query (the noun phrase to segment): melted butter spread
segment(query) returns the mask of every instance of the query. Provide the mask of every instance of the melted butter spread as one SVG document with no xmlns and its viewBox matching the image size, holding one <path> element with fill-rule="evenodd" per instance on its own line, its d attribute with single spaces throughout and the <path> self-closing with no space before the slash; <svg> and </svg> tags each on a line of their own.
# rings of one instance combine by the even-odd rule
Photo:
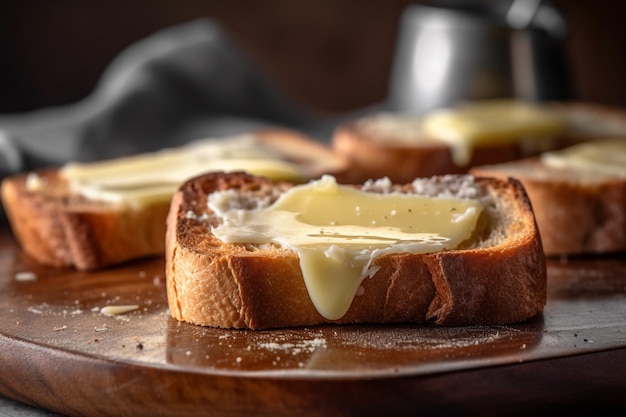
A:
<svg viewBox="0 0 626 417">
<path fill-rule="evenodd" d="M 321 315 L 331 320 L 339 319 L 347 312 L 364 278 L 375 274 L 377 268 L 372 266 L 373 260 L 382 255 L 399 252 L 428 253 L 453 248 L 471 236 L 482 208 L 478 201 L 451 197 L 435 198 L 415 194 L 367 192 L 337 184 L 334 177 L 327 175 L 316 181 L 294 187 L 284 194 L 271 206 L 255 210 L 232 209 L 229 202 L 231 194 L 227 191 L 215 193 L 209 196 L 209 208 L 223 218 L 223 223 L 212 230 L 213 234 L 225 243 L 275 244 L 297 251 L 306 287 L 313 303 Z"/>
<path fill-rule="evenodd" d="M 255 175 L 265 176 L 277 180 L 301 182 L 302 178 L 296 166 L 283 160 L 268 149 L 261 147 L 249 134 L 220 140 L 213 139 L 198 141 L 185 146 L 100 162 L 82 163 L 69 163 L 61 168 L 61 175 L 65 177 L 74 191 L 90 199 L 135 205 L 142 205 L 169 200 L 181 183 L 194 176 L 211 171 L 232 171 L 243 170 Z"/>
<path fill-rule="evenodd" d="M 566 120 L 557 112 L 539 105 L 516 100 L 485 100 L 454 108 L 434 111 L 424 116 L 422 124 L 423 133 L 446 142 L 451 146 L 453 160 L 457 165 L 462 166 L 469 164 L 471 160 L 474 147 L 478 145 L 497 145 L 520 142 L 522 140 L 539 140 L 553 137 L 565 131 L 567 127 Z"/>
<path fill-rule="evenodd" d="M 437 110 L 424 114 L 414 114 L 378 113 L 362 119 L 358 121 L 358 127 L 374 138 L 379 138 L 387 143 L 396 143 L 407 146 L 428 141 L 441 141 L 450 146 L 454 163 L 459 166 L 467 166 L 471 161 L 474 148 L 479 145 L 501 145 L 509 143 L 519 144 L 523 152 L 536 153 L 553 148 L 552 140 L 570 129 L 573 121 L 557 110 L 548 107 L 519 100 L 503 99 L 470 102 L 461 106 Z"/>
<path fill-rule="evenodd" d="M 568 147 L 568 148 L 557 151 L 547 152 L 541 155 L 542 162 L 548 166 L 559 168 L 567 168 L 623 177 L 626 177 L 626 139 L 608 139 L 604 140 L 595 140 Z"/>
</svg>

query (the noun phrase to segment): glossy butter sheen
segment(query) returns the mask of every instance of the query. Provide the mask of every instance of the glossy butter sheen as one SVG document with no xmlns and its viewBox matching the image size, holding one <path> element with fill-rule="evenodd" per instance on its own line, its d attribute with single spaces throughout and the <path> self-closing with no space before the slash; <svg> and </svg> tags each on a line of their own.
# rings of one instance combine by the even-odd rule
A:
<svg viewBox="0 0 626 417">
<path fill-rule="evenodd" d="M 339 319 L 347 312 L 364 278 L 374 275 L 377 269 L 372 263 L 377 257 L 394 252 L 427 253 L 454 248 L 462 241 L 470 237 L 482 208 L 478 201 L 458 198 L 431 198 L 415 194 L 363 192 L 348 186 L 339 185 L 332 176 L 324 176 L 319 180 L 291 188 L 269 207 L 253 210 L 228 209 L 228 191 L 209 196 L 209 207 L 223 218 L 223 224 L 212 229 L 213 234 L 226 243 L 277 244 L 297 252 L 306 286 L 312 301 L 321 315 L 331 320 Z"/>
<path fill-rule="evenodd" d="M 194 176 L 211 171 L 232 171 L 243 170 L 252 174 L 266 176 L 273 179 L 301 181 L 301 175 L 295 165 L 283 160 L 277 155 L 257 144 L 251 136 L 244 135 L 220 140 L 205 140 L 192 143 L 186 146 L 105 161 L 88 163 L 70 163 L 61 168 L 61 173 L 69 182 L 73 190 L 90 199 L 141 206 L 147 204 L 169 200 L 181 183 Z"/>
<path fill-rule="evenodd" d="M 540 140 L 558 135 L 566 130 L 566 123 L 563 117 L 554 111 L 542 106 L 515 100 L 488 100 L 469 104 L 452 109 L 445 109 L 433 112 L 425 116 L 423 122 L 423 132 L 446 142 L 451 146 L 453 159 L 457 165 L 468 165 L 471 160 L 473 148 L 478 145 L 495 145 L 519 142 L 525 140 Z"/>
<path fill-rule="evenodd" d="M 558 168 L 574 169 L 615 176 L 626 177 L 626 139 L 620 138 L 615 139 L 596 140 L 572 146 L 563 150 L 547 152 L 541 155 L 542 162 L 548 166 Z"/>
</svg>

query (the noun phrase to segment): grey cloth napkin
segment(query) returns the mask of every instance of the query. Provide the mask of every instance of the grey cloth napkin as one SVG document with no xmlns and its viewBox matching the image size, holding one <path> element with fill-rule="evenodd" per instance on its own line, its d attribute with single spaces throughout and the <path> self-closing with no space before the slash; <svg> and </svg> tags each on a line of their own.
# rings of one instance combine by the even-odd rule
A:
<svg viewBox="0 0 626 417">
<path fill-rule="evenodd" d="M 124 50 L 106 69 L 93 92 L 83 100 L 70 105 L 48 108 L 21 114 L 0 115 L 0 175 L 4 176 L 21 171 L 61 164 L 68 161 L 93 161 L 175 146 L 200 138 L 217 137 L 239 133 L 261 127 L 279 126 L 297 129 L 322 141 L 327 141 L 334 127 L 341 119 L 321 120 L 291 100 L 239 50 L 220 25 L 209 19 L 200 19 L 159 31 Z"/>
</svg>

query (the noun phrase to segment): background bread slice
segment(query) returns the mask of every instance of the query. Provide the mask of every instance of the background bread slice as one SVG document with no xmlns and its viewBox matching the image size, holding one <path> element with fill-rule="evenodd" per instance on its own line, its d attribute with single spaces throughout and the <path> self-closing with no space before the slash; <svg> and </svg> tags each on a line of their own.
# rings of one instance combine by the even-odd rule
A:
<svg viewBox="0 0 626 417">
<path fill-rule="evenodd" d="M 170 203 L 170 199 L 137 207 L 103 201 L 94 201 L 72 192 L 66 180 L 60 176 L 57 167 L 35 173 L 43 186 L 34 191 L 27 186 L 29 172 L 4 179 L 2 185 L 2 202 L 13 233 L 23 249 L 28 255 L 40 263 L 56 267 L 72 267 L 82 270 L 92 270 L 147 256 L 164 254 L 165 222 Z M 269 129 L 255 133 L 255 139 L 285 159 L 297 165 L 304 181 L 327 172 L 334 172 L 340 177 L 344 168 L 327 147 L 291 130 Z"/>
<path fill-rule="evenodd" d="M 550 138 L 530 146 L 533 142 L 525 142 L 520 139 L 519 143 L 481 146 L 475 148 L 470 162 L 466 165 L 458 165 L 453 162 L 450 147 L 441 141 L 427 136 L 419 131 L 419 124 L 414 122 L 411 128 L 415 133 L 409 142 L 405 135 L 391 134 L 382 134 L 380 129 L 376 128 L 381 118 L 393 118 L 400 115 L 380 113 L 368 115 L 344 123 L 336 128 L 332 141 L 333 148 L 338 156 L 347 160 L 351 168 L 345 182 L 359 183 L 371 178 L 387 176 L 395 182 L 401 183 L 410 181 L 414 178 L 426 176 L 456 173 L 467 173 L 471 167 L 509 161 L 539 154 L 544 151 L 562 148 L 578 142 L 607 136 L 626 135 L 626 112 L 615 108 L 586 103 L 549 103 L 548 107 L 562 115 L 569 128 L 561 136 Z"/>
<path fill-rule="evenodd" d="M 531 207 L 522 187 L 516 180 L 503 181 L 465 176 L 447 176 L 418 180 L 420 188 L 430 195 L 452 192 L 468 185 L 484 203 L 486 208 L 480 218 L 474 235 L 457 250 L 418 255 L 403 253 L 391 254 L 374 261 L 381 268 L 373 277 L 363 280 L 363 293 L 355 298 L 347 314 L 335 323 L 431 322 L 441 325 L 459 325 L 508 323 L 527 319 L 542 311 L 546 294 L 546 264 Z M 167 292 L 171 313 L 178 320 L 209 326 L 259 329 L 311 325 L 330 322 L 318 313 L 310 299 L 304 284 L 296 253 L 281 247 L 225 244 L 210 233 L 210 226 L 221 221 L 207 208 L 207 197 L 211 192 L 227 189 L 237 190 L 252 208 L 262 201 L 273 200 L 291 185 L 239 173 L 228 174 L 212 173 L 186 181 L 173 198 L 167 224 L 166 259 Z M 405 192 L 414 192 L 409 184 L 397 187 Z"/>
<path fill-rule="evenodd" d="M 549 256 L 559 255 L 592 254 L 626 251 L 626 180 L 615 176 L 585 172 L 575 169 L 559 169 L 550 167 L 542 163 L 539 156 L 516 161 L 472 168 L 472 174 L 503 178 L 514 177 L 521 181 L 526 189 L 532 203 L 541 235 L 545 253 Z"/>
<path fill-rule="evenodd" d="M 29 191 L 26 186 L 28 173 L 5 179 L 2 185 L 2 199 L 13 233 L 25 253 L 40 263 L 56 267 L 73 267 L 83 270 L 100 268 L 136 258 L 163 253 L 164 220 L 167 215 L 167 204 L 163 203 L 145 206 L 138 210 L 121 207 L 111 203 L 90 200 L 70 192 L 65 180 L 59 176 L 58 170 L 50 169 L 37 174 L 46 185 L 45 189 L 37 192 Z"/>
</svg>

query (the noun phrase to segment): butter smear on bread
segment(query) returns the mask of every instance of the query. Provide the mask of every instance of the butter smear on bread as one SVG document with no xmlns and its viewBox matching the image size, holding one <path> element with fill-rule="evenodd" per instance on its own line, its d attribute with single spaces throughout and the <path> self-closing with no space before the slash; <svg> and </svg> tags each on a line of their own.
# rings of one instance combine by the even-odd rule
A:
<svg viewBox="0 0 626 417">
<path fill-rule="evenodd" d="M 379 114 L 361 121 L 362 128 L 371 131 L 373 135 L 387 138 L 391 137 L 400 142 L 411 145 L 426 139 L 443 142 L 450 147 L 453 161 L 457 166 L 467 166 L 471 161 L 474 148 L 478 146 L 520 144 L 521 148 L 545 150 L 550 149 L 552 139 L 566 132 L 568 125 L 567 120 L 557 110 L 544 106 L 520 100 L 506 99 L 474 101 L 453 107 L 434 110 L 423 114 Z"/>
<path fill-rule="evenodd" d="M 92 200 L 122 203 L 138 206 L 159 202 L 168 201 L 182 182 L 194 176 L 211 171 L 235 171 L 239 170 L 276 179 L 301 182 L 301 175 L 295 165 L 283 160 L 270 150 L 261 146 L 248 134 L 221 140 L 211 139 L 193 142 L 185 146 L 99 162 L 81 163 L 69 163 L 61 168 L 61 174 L 69 183 L 74 192 Z"/>
<path fill-rule="evenodd" d="M 330 320 L 340 319 L 347 312 L 364 279 L 375 274 L 377 269 L 373 262 L 377 257 L 396 252 L 429 253 L 455 248 L 471 236 L 483 207 L 479 201 L 467 198 L 447 197 L 429 197 L 413 193 L 389 192 L 372 192 L 338 184 L 333 176 L 325 175 L 321 179 L 293 187 L 279 197 L 275 203 L 266 207 L 253 209 L 239 208 L 236 203 L 236 193 L 229 190 L 209 194 L 208 207 L 224 221 L 212 229 L 212 233 L 226 244 L 274 244 L 298 252 L 304 280 L 311 299 L 320 314 Z M 385 189 L 387 179 L 378 180 L 376 187 Z"/>
<path fill-rule="evenodd" d="M 546 138 L 551 138 L 565 131 L 566 125 L 564 118 L 556 112 L 538 105 L 516 100 L 488 100 L 477 102 L 456 108 L 435 111 L 427 115 L 424 119 L 423 125 L 424 133 L 440 139 L 448 143 L 452 148 L 453 159 L 457 165 L 467 165 L 471 159 L 473 146 L 482 145 L 496 145 L 519 142 L 527 140 L 542 140 Z"/>
<path fill-rule="evenodd" d="M 619 138 L 617 139 L 595 140 L 571 146 L 563 150 L 547 152 L 541 155 L 542 164 L 555 168 L 575 169 L 580 171 L 601 174 L 613 176 L 626 177 L 626 139 Z"/>
</svg>

